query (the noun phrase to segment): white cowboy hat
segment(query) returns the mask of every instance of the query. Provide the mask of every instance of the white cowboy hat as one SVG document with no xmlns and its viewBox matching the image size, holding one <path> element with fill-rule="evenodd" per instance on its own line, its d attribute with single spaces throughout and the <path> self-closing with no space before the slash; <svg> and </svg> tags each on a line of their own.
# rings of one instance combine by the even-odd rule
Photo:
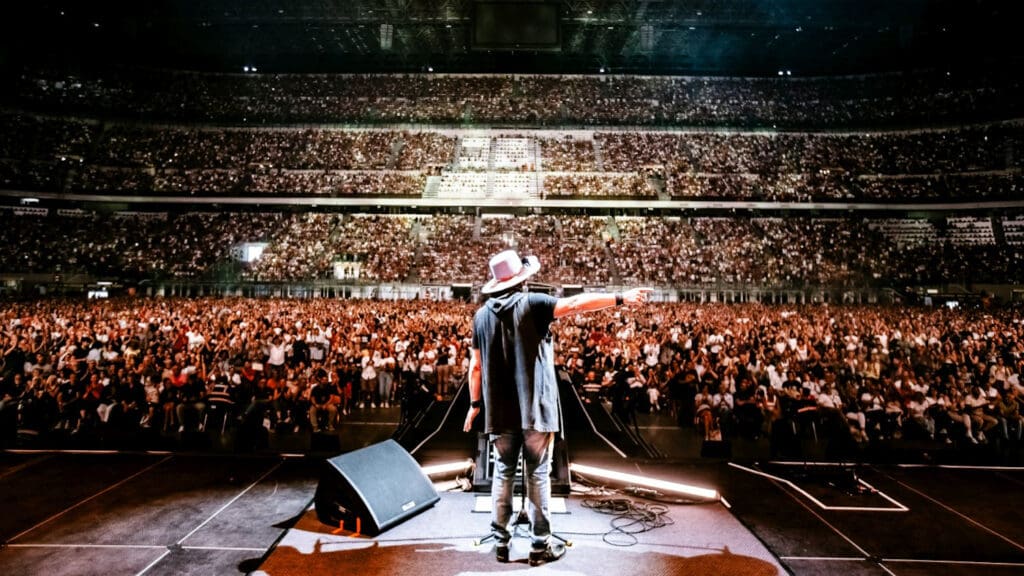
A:
<svg viewBox="0 0 1024 576">
<path fill-rule="evenodd" d="M 506 250 L 492 257 L 489 262 L 492 278 L 481 288 L 481 293 L 488 294 L 499 292 L 516 285 L 537 273 L 541 268 L 539 260 L 536 256 L 531 256 L 521 259 L 514 250 Z"/>
</svg>

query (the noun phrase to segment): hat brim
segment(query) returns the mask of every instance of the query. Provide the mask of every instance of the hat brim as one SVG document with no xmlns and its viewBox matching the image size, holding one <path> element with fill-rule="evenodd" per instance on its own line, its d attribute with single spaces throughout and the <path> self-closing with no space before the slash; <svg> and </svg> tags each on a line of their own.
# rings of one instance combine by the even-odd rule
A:
<svg viewBox="0 0 1024 576">
<path fill-rule="evenodd" d="M 495 279 L 488 281 L 481 289 L 481 294 L 490 294 L 503 291 L 520 283 L 539 272 L 541 267 L 539 260 L 536 256 L 529 256 L 522 259 L 523 267 L 518 275 L 500 282 Z"/>
</svg>

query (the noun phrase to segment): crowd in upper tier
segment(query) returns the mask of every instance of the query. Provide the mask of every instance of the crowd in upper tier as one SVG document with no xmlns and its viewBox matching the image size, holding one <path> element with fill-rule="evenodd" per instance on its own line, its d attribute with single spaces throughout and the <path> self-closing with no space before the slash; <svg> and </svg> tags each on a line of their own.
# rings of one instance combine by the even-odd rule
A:
<svg viewBox="0 0 1024 576">
<path fill-rule="evenodd" d="M 821 200 L 1014 200 L 1024 196 L 1024 124 L 1010 122 L 924 131 L 843 133 L 622 132 L 522 133 L 519 139 L 536 142 L 536 157 L 524 163 L 527 170 L 540 170 L 540 195 L 550 198 L 708 199 Z M 369 129 L 236 128 L 109 124 L 94 120 L 42 117 L 21 113 L 0 113 L 0 186 L 30 191 L 146 195 L 406 196 L 424 196 L 428 175 L 463 169 L 455 155 L 464 136 L 452 131 Z M 486 166 L 487 148 L 479 149 Z"/>
<path fill-rule="evenodd" d="M 852 287 L 918 285 L 928 283 L 1024 283 L 1023 221 L 1019 218 L 962 217 L 936 220 L 835 217 L 602 217 L 543 215 L 497 218 L 465 215 L 381 215 L 316 212 L 137 212 L 99 213 L 77 210 L 39 211 L 0 209 L 0 270 L 22 273 L 80 273 L 131 280 L 174 279 L 271 282 L 334 279 L 363 282 L 480 283 L 487 275 L 487 257 L 506 247 L 537 255 L 546 263 L 539 280 L 554 284 L 608 285 L 635 282 L 660 286 Z M 264 249 L 260 258 L 244 263 L 239 251 L 255 243 Z"/>
<path fill-rule="evenodd" d="M 1021 79 L 1010 70 L 993 72 L 925 71 L 913 73 L 830 78 L 743 78 L 491 75 L 214 75 L 124 68 L 95 75 L 74 75 L 31 71 L 10 79 L 13 89 L 1 96 L 13 106 L 48 111 L 162 121 L 253 123 L 407 123 L 557 125 L 645 125 L 810 128 L 845 126 L 912 125 L 1019 117 L 1024 110 Z"/>
</svg>

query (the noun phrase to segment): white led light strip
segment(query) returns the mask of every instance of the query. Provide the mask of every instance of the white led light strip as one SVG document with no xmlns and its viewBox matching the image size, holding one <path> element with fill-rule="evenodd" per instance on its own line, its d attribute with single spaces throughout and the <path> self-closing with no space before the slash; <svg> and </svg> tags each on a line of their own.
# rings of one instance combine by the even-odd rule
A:
<svg viewBox="0 0 1024 576">
<path fill-rule="evenodd" d="M 636 475 L 603 469 L 575 463 L 571 463 L 569 467 L 571 472 L 590 477 L 597 477 L 660 490 L 669 491 L 714 500 L 720 499 L 719 493 L 715 490 L 703 488 Z"/>
<path fill-rule="evenodd" d="M 427 466 L 422 466 L 421 469 L 425 475 L 430 476 L 442 474 L 446 473 L 461 472 L 468 470 L 473 464 L 473 460 L 466 460 Z"/>
</svg>

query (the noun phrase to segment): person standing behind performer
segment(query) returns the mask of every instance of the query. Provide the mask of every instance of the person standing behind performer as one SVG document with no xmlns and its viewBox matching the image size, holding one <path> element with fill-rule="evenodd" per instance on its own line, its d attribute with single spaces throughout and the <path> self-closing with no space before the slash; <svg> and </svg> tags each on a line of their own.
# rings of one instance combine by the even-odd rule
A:
<svg viewBox="0 0 1024 576">
<path fill-rule="evenodd" d="M 554 368 L 552 338 L 548 328 L 551 322 L 564 316 L 594 311 L 621 304 L 638 305 L 646 301 L 650 289 L 638 288 L 619 294 L 583 294 L 561 299 L 544 294 L 523 291 L 523 283 L 540 270 L 540 262 L 534 255 L 522 260 L 514 250 L 506 250 L 492 257 L 489 263 L 492 278 L 480 291 L 490 297 L 474 316 L 469 373 L 471 405 L 463 429 L 469 433 L 482 405 L 486 407 L 484 432 L 489 434 L 498 453 L 492 488 L 492 533 L 497 542 L 495 551 L 498 562 L 508 562 L 514 481 L 517 462 L 521 449 L 524 457 L 528 516 L 532 529 L 529 564 L 535 566 L 560 559 L 566 551 L 563 544 L 552 544 L 549 513 L 551 451 L 555 433 L 560 431 L 561 417 L 558 389 Z"/>
</svg>

